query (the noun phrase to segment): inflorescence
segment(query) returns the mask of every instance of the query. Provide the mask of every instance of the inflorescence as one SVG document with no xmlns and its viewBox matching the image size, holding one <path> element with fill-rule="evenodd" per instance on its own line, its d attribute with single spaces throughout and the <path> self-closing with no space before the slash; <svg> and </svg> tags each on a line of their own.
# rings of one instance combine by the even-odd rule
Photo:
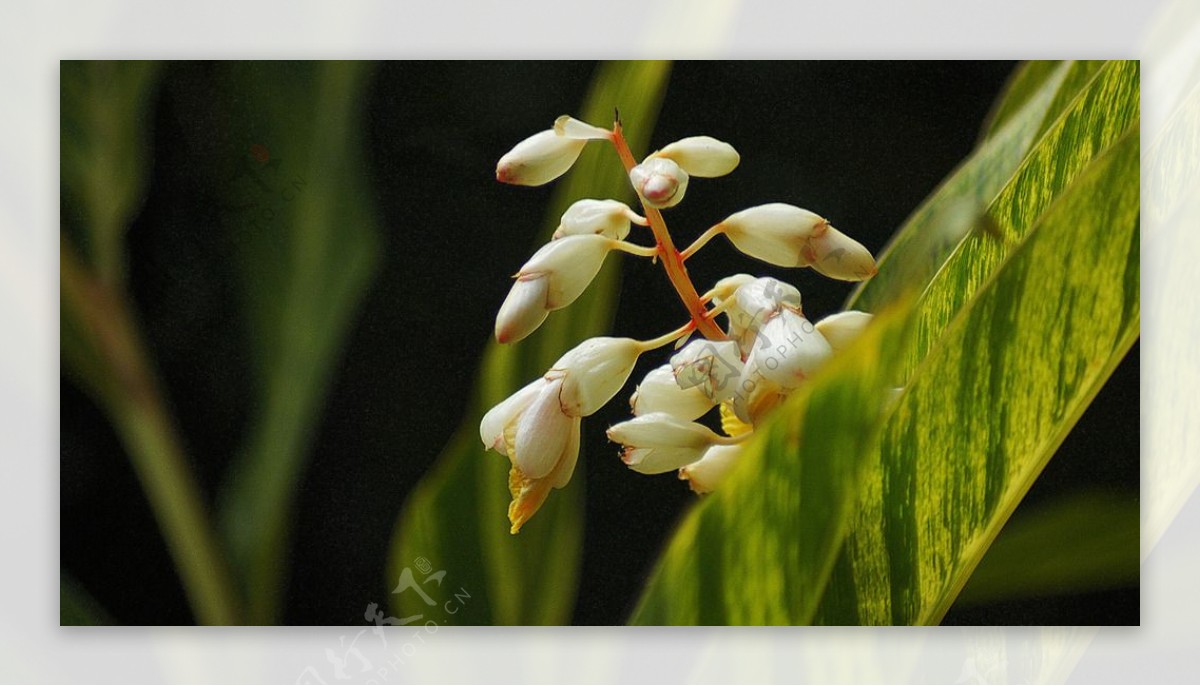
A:
<svg viewBox="0 0 1200 686">
<path fill-rule="evenodd" d="M 649 372 L 631 397 L 633 418 L 609 428 L 608 438 L 623 445 L 622 459 L 632 470 L 649 475 L 676 470 L 697 494 L 713 491 L 736 464 L 742 444 L 766 414 L 864 329 L 872 315 L 849 310 L 812 323 L 804 317 L 799 290 L 774 278 L 737 274 L 720 280 L 704 294 L 698 294 L 683 264 L 716 235 L 724 235 L 739 252 L 781 267 L 809 267 L 833 279 L 861 281 L 875 274 L 875 261 L 868 250 L 813 212 L 783 203 L 759 205 L 733 214 L 707 230 L 683 251 L 676 250 L 661 211 L 683 201 L 690 179 L 725 176 L 737 167 L 741 157 L 730 144 L 703 135 L 678 140 L 637 162 L 626 145 L 619 120 L 610 131 L 563 115 L 552 128 L 525 139 L 500 159 L 496 172 L 499 182 L 538 187 L 567 172 L 591 139 L 612 143 L 642 204 L 643 216 L 617 200 L 583 199 L 569 206 L 552 238 L 516 273 L 514 284 L 497 315 L 495 333 L 500 344 L 520 341 L 539 327 L 551 311 L 567 307 L 582 294 L 613 250 L 660 261 L 691 318 L 683 326 L 650 341 L 613 337 L 590 338 L 566 353 L 544 374 L 487 412 L 479 427 L 484 445 L 510 458 L 510 530 L 516 534 L 541 506 L 551 490 L 569 483 L 579 452 L 581 418 L 595 413 L 622 389 L 640 355 L 674 343 L 678 349 L 669 362 Z M 656 243 L 649 247 L 626 241 L 633 225 L 650 228 Z M 723 435 L 695 421 L 719 406 Z M 723 329 L 715 321 L 720 314 L 727 320 Z"/>
</svg>

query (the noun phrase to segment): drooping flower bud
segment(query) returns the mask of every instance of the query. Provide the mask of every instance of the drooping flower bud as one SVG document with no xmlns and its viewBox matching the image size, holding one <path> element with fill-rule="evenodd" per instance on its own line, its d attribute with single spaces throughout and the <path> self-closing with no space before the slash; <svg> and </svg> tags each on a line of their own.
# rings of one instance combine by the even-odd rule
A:
<svg viewBox="0 0 1200 686">
<path fill-rule="evenodd" d="M 634 415 L 638 416 L 656 412 L 663 412 L 687 421 L 695 420 L 709 411 L 715 404 L 697 385 L 689 388 L 681 388 L 669 363 L 649 372 L 638 386 L 631 399 L 631 407 Z"/>
<path fill-rule="evenodd" d="M 547 317 L 549 312 L 547 305 L 549 289 L 549 277 L 545 274 L 535 274 L 527 276 L 519 276 L 514 283 L 500 309 L 495 322 L 495 336 L 500 343 L 509 343 L 521 340 L 537 329 Z"/>
<path fill-rule="evenodd" d="M 569 170 L 578 158 L 588 140 L 557 135 L 553 129 L 534 134 L 519 143 L 499 160 L 496 171 L 497 180 L 504 183 L 527 186 L 540 186 L 557 178 Z"/>
<path fill-rule="evenodd" d="M 736 150 L 729 144 L 708 136 L 693 136 L 672 143 L 653 154 L 652 157 L 663 157 L 673 160 L 689 175 L 704 178 L 719 177 L 730 173 L 739 165 L 740 157 Z"/>
<path fill-rule="evenodd" d="M 673 207 L 684 198 L 689 179 L 688 175 L 675 161 L 662 157 L 650 157 L 632 169 L 629 174 L 632 185 L 641 198 L 648 206 L 658 209 Z"/>
<path fill-rule="evenodd" d="M 639 356 L 644 349 L 641 342 L 630 338 L 596 337 L 584 341 L 562 356 L 552 367 L 552 371 L 562 371 L 564 375 L 560 400 L 563 411 L 572 416 L 587 416 L 593 414 L 616 395 L 628 379 Z"/>
<path fill-rule="evenodd" d="M 703 425 L 687 421 L 660 412 L 643 415 L 610 427 L 607 432 L 610 440 L 625 445 L 621 459 L 635 471 L 646 474 L 654 474 L 672 471 L 698 461 L 709 447 L 721 441 L 721 437 Z"/>
<path fill-rule="evenodd" d="M 736 390 L 742 369 L 742 359 L 737 343 L 733 341 L 712 341 L 700 338 L 690 342 L 670 359 L 670 364 L 677 383 L 682 389 L 699 388 L 705 396 L 715 403 L 731 397 Z"/>
<path fill-rule="evenodd" d="M 556 119 L 553 130 L 557 135 L 580 140 L 607 140 L 613 136 L 611 131 L 592 125 L 567 115 L 562 115 Z"/>
<path fill-rule="evenodd" d="M 849 346 L 871 322 L 873 315 L 862 311 L 849 310 L 826 317 L 819 321 L 815 325 L 816 330 L 821 333 L 834 351 L 839 351 Z"/>
<path fill-rule="evenodd" d="M 560 225 L 553 235 L 553 240 L 572 235 L 584 235 L 593 234 L 602 235 L 615 240 L 623 240 L 628 236 L 632 222 L 644 226 L 648 225 L 647 220 L 639 215 L 623 203 L 615 200 L 584 199 L 573 203 L 561 217 Z"/>
<path fill-rule="evenodd" d="M 769 319 L 759 332 L 746 361 L 747 368 L 754 370 L 768 380 L 784 389 L 791 389 L 798 386 L 833 354 L 829 344 L 808 320 L 793 310 L 785 308 Z"/>
<path fill-rule="evenodd" d="M 810 238 L 806 257 L 816 271 L 831 278 L 848 281 L 861 281 L 874 275 L 877 271 L 875 261 L 870 252 L 861 244 L 829 225 L 826 230 Z"/>
<path fill-rule="evenodd" d="M 575 235 L 552 241 L 538 250 L 516 275 L 516 281 L 497 316 L 495 329 L 497 340 L 503 344 L 520 340 L 534 331 L 545 320 L 547 312 L 566 307 L 579 297 L 598 272 L 613 243 L 612 239 L 601 235 Z"/>
<path fill-rule="evenodd" d="M 705 494 L 713 491 L 722 483 L 735 466 L 742 449 L 741 445 L 714 445 L 706 451 L 701 459 L 680 469 L 678 478 L 688 481 L 690 489 L 697 494 Z"/>
<path fill-rule="evenodd" d="M 809 238 L 827 224 L 821 216 L 807 210 L 784 203 L 770 203 L 745 209 L 728 217 L 719 224 L 728 238 L 739 251 L 747 255 L 774 265 L 786 267 L 805 267 L 810 263 L 803 253 Z"/>
</svg>

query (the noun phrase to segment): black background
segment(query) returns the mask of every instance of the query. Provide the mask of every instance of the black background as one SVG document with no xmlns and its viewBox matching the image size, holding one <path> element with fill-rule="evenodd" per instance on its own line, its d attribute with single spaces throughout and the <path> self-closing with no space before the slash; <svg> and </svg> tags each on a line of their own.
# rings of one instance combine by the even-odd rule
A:
<svg viewBox="0 0 1200 686">
<path fill-rule="evenodd" d="M 383 63 L 374 71 L 365 102 L 366 154 L 385 241 L 381 267 L 360 309 L 330 390 L 298 496 L 284 622 L 291 624 L 361 624 L 364 605 L 387 597 L 386 555 L 398 509 L 460 421 L 509 276 L 533 250 L 551 190 L 506 187 L 493 181 L 494 162 L 512 145 L 566 113 L 577 113 L 595 65 L 587 62 Z M 667 215 L 678 243 L 685 244 L 713 221 L 751 205 L 780 200 L 818 211 L 874 252 L 973 147 L 984 118 L 1015 64 L 1010 62 L 817 63 L 681 62 L 674 67 L 651 147 L 689 135 L 706 134 L 731 142 L 742 154 L 742 166 L 726 179 L 692 181 L 686 201 Z M 213 204 L 218 182 L 190 163 L 183 113 L 218 88 L 220 64 L 171 64 L 153 111 L 153 169 L 144 207 L 128 236 L 133 293 L 170 402 L 205 493 L 213 494 L 246 433 L 251 399 L 248 346 L 236 286 L 230 231 Z M 120 624 L 185 624 L 193 621 L 154 519 L 118 441 L 97 407 L 65 375 L 61 384 L 61 551 L 63 568 L 81 582 Z M 646 478 L 624 468 L 602 432 L 627 413 L 617 400 L 583 424 L 587 517 L 580 593 L 573 621 L 580 624 L 623 624 L 660 549 L 692 495 L 673 475 Z M 1136 499 L 1138 479 L 1138 351 L 1135 347 L 1073 431 L 1019 510 L 1076 489 L 1101 489 Z M 1137 624 L 1138 591 L 1134 589 L 950 610 L 946 623 L 1025 624 Z M 683 322 L 683 313 L 658 265 L 626 258 L 615 334 L 649 338 Z M 688 264 L 698 287 L 738 270 L 775 275 L 797 285 L 814 319 L 837 310 L 851 288 L 807 271 L 774 270 L 740 256 L 717 240 Z M 633 379 L 662 361 L 644 359 Z"/>
</svg>

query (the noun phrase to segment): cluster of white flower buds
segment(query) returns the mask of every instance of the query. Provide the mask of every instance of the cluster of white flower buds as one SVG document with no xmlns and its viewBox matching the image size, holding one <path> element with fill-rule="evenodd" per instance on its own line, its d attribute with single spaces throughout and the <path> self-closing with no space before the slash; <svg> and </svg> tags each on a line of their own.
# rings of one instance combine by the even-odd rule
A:
<svg viewBox="0 0 1200 686">
<path fill-rule="evenodd" d="M 736 464 L 743 442 L 763 416 L 862 331 L 872 315 L 849 310 L 812 323 L 803 314 L 799 290 L 776 279 L 740 274 L 724 278 L 699 296 L 682 264 L 716 235 L 722 234 L 743 254 L 782 267 L 809 267 L 831 278 L 857 282 L 876 273 L 871 252 L 814 213 L 782 202 L 756 206 L 734 214 L 703 232 L 689 248 L 677 252 L 659 210 L 676 206 L 686 194 L 690 177 L 709 178 L 729 174 L 741 161 L 733 146 L 706 136 L 689 137 L 666 146 L 637 163 L 626 146 L 619 122 L 609 131 L 563 115 L 552 128 L 527 138 L 500 159 L 495 176 L 504 183 L 533 186 L 548 183 L 568 171 L 591 139 L 613 143 L 644 209 L 644 217 L 617 200 L 583 199 L 569 206 L 552 238 L 521 267 L 496 319 L 495 334 L 501 344 L 518 341 L 535 331 L 552 311 L 567 307 L 584 292 L 612 250 L 659 259 L 693 319 L 677 329 L 650 341 L 608 337 L 589 338 L 565 354 L 542 376 L 488 411 L 479 426 L 484 445 L 510 458 L 510 525 L 514 534 L 540 508 L 551 490 L 569 483 L 579 452 L 581 418 L 593 414 L 621 391 L 641 354 L 674 343 L 678 349 L 668 363 L 649 371 L 630 399 L 634 417 L 607 430 L 610 440 L 623 445 L 622 460 L 635 472 L 654 474 L 676 471 L 698 494 L 715 490 Z M 635 224 L 652 230 L 655 245 L 645 246 L 625 241 Z M 719 407 L 721 434 L 698 421 Z M 724 330 L 714 323 L 721 314 L 727 320 Z"/>
</svg>

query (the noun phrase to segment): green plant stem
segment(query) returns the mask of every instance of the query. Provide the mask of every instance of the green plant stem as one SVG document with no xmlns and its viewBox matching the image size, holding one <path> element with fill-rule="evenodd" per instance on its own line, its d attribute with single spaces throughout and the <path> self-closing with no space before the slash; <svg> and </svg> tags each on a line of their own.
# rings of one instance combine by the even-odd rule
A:
<svg viewBox="0 0 1200 686">
<path fill-rule="evenodd" d="M 179 574 L 197 622 L 212 625 L 238 624 L 239 604 L 225 562 L 183 450 L 153 374 L 124 289 L 101 280 L 83 264 L 65 237 L 60 237 L 60 279 L 63 320 L 73 316 L 86 353 L 77 348 L 63 351 L 67 362 L 78 372 L 114 425 L 150 503 Z"/>
<path fill-rule="evenodd" d="M 709 315 L 686 271 L 681 254 L 675 247 L 661 212 L 643 202 L 643 210 L 655 237 L 664 268 L 668 277 L 688 311 L 697 329 L 710 340 L 725 340 L 726 336 Z M 633 169 L 637 163 L 623 135 L 621 125 L 619 121 L 614 124 L 611 140 L 627 172 Z"/>
</svg>

